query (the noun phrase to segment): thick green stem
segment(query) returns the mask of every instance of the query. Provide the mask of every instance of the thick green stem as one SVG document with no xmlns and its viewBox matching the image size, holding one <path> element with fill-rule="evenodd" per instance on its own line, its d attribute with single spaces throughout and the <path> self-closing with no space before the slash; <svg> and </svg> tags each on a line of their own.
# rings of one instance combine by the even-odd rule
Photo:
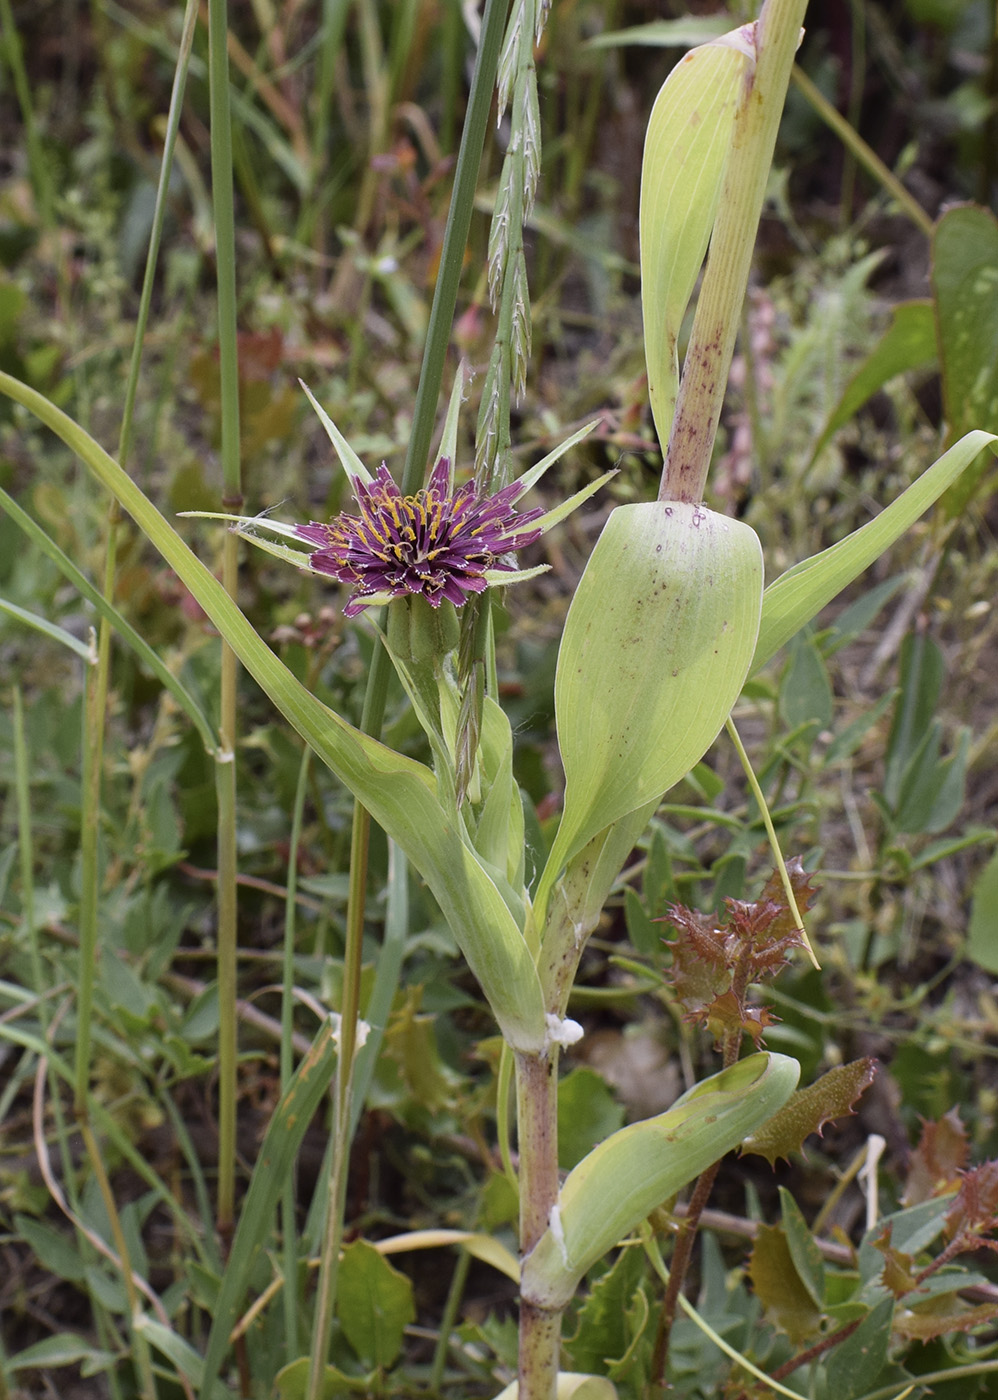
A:
<svg viewBox="0 0 998 1400">
<path fill-rule="evenodd" d="M 755 28 L 756 66 L 737 110 L 726 174 L 667 449 L 659 500 L 702 501 L 747 284 L 761 209 L 785 97 L 807 0 L 766 0 Z"/>
<path fill-rule="evenodd" d="M 525 1258 L 548 1228 L 558 1196 L 557 1091 L 557 1050 L 554 1046 L 549 1053 L 516 1055 L 516 1066 L 520 1203 L 520 1255 Z M 561 1311 L 540 1307 L 521 1297 L 520 1320 L 518 1400 L 551 1400 L 555 1397 L 560 1345 Z"/>
</svg>

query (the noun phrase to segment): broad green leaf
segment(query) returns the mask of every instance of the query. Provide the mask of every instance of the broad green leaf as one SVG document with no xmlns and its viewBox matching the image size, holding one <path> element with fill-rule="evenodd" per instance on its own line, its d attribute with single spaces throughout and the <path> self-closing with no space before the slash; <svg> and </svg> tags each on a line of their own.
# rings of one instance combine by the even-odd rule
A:
<svg viewBox="0 0 998 1400">
<path fill-rule="evenodd" d="M 877 1303 L 855 1331 L 830 1354 L 828 1365 L 834 1377 L 834 1393 L 837 1400 L 858 1400 L 874 1389 L 875 1383 L 887 1360 L 894 1309 L 894 1299 L 888 1296 Z"/>
<path fill-rule="evenodd" d="M 464 840 L 455 813 L 441 802 L 431 770 L 361 733 L 313 696 L 274 654 L 216 580 L 131 479 L 83 429 L 41 395 L 0 372 L 0 391 L 19 402 L 62 438 L 129 513 L 181 579 L 249 671 L 288 720 L 409 857 L 432 890 L 508 1041 L 519 1049 L 534 1050 L 544 1046 L 544 1010 L 536 970 L 519 928 L 493 881 Z"/>
<path fill-rule="evenodd" d="M 610 1269 L 595 1281 L 587 1292 L 578 1310 L 578 1323 L 573 1337 L 562 1345 L 566 1359 L 581 1370 L 594 1370 L 623 1355 L 628 1349 L 633 1335 L 628 1324 L 632 1302 L 646 1275 L 647 1267 L 643 1251 L 637 1247 L 621 1250 Z"/>
<path fill-rule="evenodd" d="M 362 1362 L 377 1368 L 387 1368 L 395 1362 L 401 1348 L 405 1328 L 415 1320 L 412 1282 L 396 1269 L 370 1244 L 361 1239 L 346 1246 L 340 1258 L 337 1313 L 347 1340 Z"/>
<path fill-rule="evenodd" d="M 521 1266 L 521 1295 L 539 1306 L 558 1308 L 568 1303 L 584 1273 L 670 1196 L 766 1122 L 784 1104 L 796 1085 L 800 1067 L 796 1060 L 776 1054 L 756 1054 L 695 1086 L 665 1113 L 621 1129 L 594 1149 L 569 1175 L 562 1188 L 548 1228 Z"/>
<path fill-rule="evenodd" d="M 836 432 L 853 418 L 862 406 L 877 392 L 893 379 L 904 373 L 931 367 L 938 359 L 934 306 L 929 300 L 913 300 L 893 307 L 891 323 L 877 344 L 853 375 L 828 420 L 811 454 L 811 463 L 815 461 Z"/>
<path fill-rule="evenodd" d="M 969 433 L 945 453 L 877 517 L 835 545 L 789 569 L 765 589 L 759 635 L 749 674 L 758 671 L 798 630 L 817 615 L 819 611 L 882 554 L 917 520 L 982 452 L 997 440 L 995 434 L 975 430 Z"/>
<path fill-rule="evenodd" d="M 756 638 L 761 594 L 761 552 L 757 536 L 748 526 L 693 505 L 674 501 L 620 506 L 610 516 L 587 565 L 570 607 L 558 656 L 555 689 L 557 731 L 567 784 L 563 817 L 538 891 L 541 907 L 561 868 L 607 827 L 662 795 L 700 760 L 725 721 L 745 679 Z"/>
<path fill-rule="evenodd" d="M 326 1365 L 322 1379 L 321 1400 L 341 1400 L 344 1395 L 354 1394 L 366 1400 L 377 1392 L 383 1381 L 376 1371 L 366 1375 L 349 1375 L 333 1365 Z M 309 1388 L 310 1358 L 301 1357 L 282 1368 L 275 1379 L 275 1394 L 278 1400 L 304 1400 L 311 1395 Z"/>
<path fill-rule="evenodd" d="M 643 159 L 639 216 L 642 307 L 649 396 L 659 441 L 665 451 L 675 410 L 679 379 L 678 339 L 683 320 L 710 239 L 727 161 L 738 99 L 754 66 L 754 50 L 737 30 L 687 53 L 670 73 L 653 106 L 646 135 Z"/>
<path fill-rule="evenodd" d="M 337 1044 L 331 1019 L 323 1025 L 292 1078 L 269 1123 L 242 1208 L 232 1246 L 213 1311 L 213 1320 L 204 1361 L 201 1400 L 211 1397 L 254 1266 L 271 1233 L 275 1211 L 305 1133 L 331 1082 L 337 1061 Z"/>
<path fill-rule="evenodd" d="M 986 972 L 998 975 L 998 852 L 995 852 L 974 883 L 966 949 L 966 956 Z"/>
</svg>

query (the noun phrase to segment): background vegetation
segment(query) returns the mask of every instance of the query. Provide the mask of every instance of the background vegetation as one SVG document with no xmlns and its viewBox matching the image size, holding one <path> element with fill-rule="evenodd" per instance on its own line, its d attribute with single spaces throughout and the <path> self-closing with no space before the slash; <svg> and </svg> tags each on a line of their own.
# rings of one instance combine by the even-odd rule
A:
<svg viewBox="0 0 998 1400">
<path fill-rule="evenodd" d="M 128 1289 L 101 1249 L 115 1232 L 65 1086 L 76 1040 L 82 893 L 89 868 L 100 884 L 90 1109 L 133 1267 L 161 1298 L 172 1336 L 202 1354 L 227 1241 L 216 1234 L 218 988 L 215 979 L 217 781 L 202 739 L 143 661 L 115 646 L 96 819 L 86 800 L 85 678 L 94 613 L 43 545 L 46 535 L 98 589 L 104 574 L 108 507 L 61 444 L 5 399 L 0 409 L 0 1105 L 0 1394 L 131 1396 L 146 1385 L 130 1331 Z M 882 1067 L 865 1098 L 789 1164 L 739 1158 L 721 1173 L 700 1274 L 702 1310 L 770 1372 L 835 1315 L 834 1287 L 802 1319 L 747 1253 L 757 1220 L 779 1221 L 784 1187 L 846 1277 L 870 1201 L 881 1215 L 913 1203 L 909 1156 L 925 1122 L 947 1121 L 914 1160 L 938 1188 L 998 1154 L 998 942 L 995 480 L 990 456 L 845 599 L 748 686 L 736 715 L 788 855 L 800 854 L 820 891 L 809 921 L 825 970 L 797 962 L 770 991 L 778 1017 L 765 1041 L 815 1071 L 870 1054 Z M 998 429 L 998 226 L 995 222 L 998 80 L 994 6 L 983 0 L 812 4 L 800 63 L 819 99 L 798 83 L 790 93 L 709 501 L 759 530 L 770 577 L 854 529 L 906 486 L 966 427 Z M 247 509 L 322 520 L 344 506 L 344 479 L 296 381 L 302 376 L 368 465 L 402 466 L 463 115 L 475 9 L 450 0 L 257 1 L 230 5 L 243 493 Z M 613 484 L 526 558 L 552 570 L 508 595 L 500 640 L 501 683 L 538 852 L 560 800 L 552 740 L 554 651 L 573 585 L 611 505 L 653 496 L 660 468 L 647 406 L 637 284 L 637 199 L 643 132 L 656 91 L 682 49 L 607 37 L 683 11 L 670 5 L 554 0 L 536 59 L 545 154 L 527 237 L 534 343 L 513 440 L 526 465 L 593 416 L 601 424 L 542 487 L 552 502 L 615 464 Z M 0 365 L 65 408 L 113 452 L 118 437 L 182 18 L 179 5 L 0 1 Z M 496 1152 L 495 1032 L 435 906 L 416 881 L 400 881 L 376 832 L 370 857 L 366 986 L 399 929 L 385 922 L 392 898 L 409 900 L 400 975 L 357 1129 L 346 1201 L 350 1240 L 375 1242 L 423 1228 L 511 1233 L 515 1207 Z M 722 740 L 656 816 L 590 946 L 572 1012 L 587 1034 L 565 1065 L 563 1167 L 624 1120 L 659 1111 L 714 1063 L 710 1035 L 684 1020 L 659 919 L 674 900 L 706 910 L 757 896 L 771 868 L 763 828 L 731 748 Z M 295 1054 L 340 995 L 352 802 L 242 677 L 238 737 L 238 1192 L 244 1189 Z M 206 31 L 198 24 L 126 466 L 167 512 L 222 509 L 214 222 L 210 197 Z M 339 1312 L 337 1366 L 370 1392 L 494 1395 L 515 1353 L 512 1282 L 467 1254 L 436 1249 L 393 1257 L 390 1325 Z M 343 596 L 254 553 L 242 561 L 239 602 L 260 632 L 327 703 L 359 723 L 371 633 L 341 616 Z M 127 524 L 112 524 L 119 554 L 113 602 L 215 720 L 220 677 L 219 644 L 192 599 Z M 614 1363 L 622 1395 L 639 1394 L 654 1336 L 652 1284 L 630 1271 L 631 1250 L 592 1296 L 570 1356 L 579 1371 Z M 995 1298 L 987 1257 L 947 1293 L 948 1324 L 907 1336 L 910 1373 L 965 1371 L 934 1394 L 995 1394 L 987 1318 L 956 1315 Z M 476 371 L 461 426 L 465 464 L 495 328 L 485 285 L 488 223 L 507 131 L 491 124 L 451 345 Z M 239 1358 L 245 1393 L 269 1394 L 277 1371 L 301 1355 L 301 1312 L 279 1296 L 272 1258 L 261 1255 Z M 302 1300 L 322 1229 L 316 1200 L 328 1130 L 320 1114 L 305 1138 L 295 1178 Z M 675 1341 L 675 1384 L 691 1396 L 747 1387 L 684 1321 Z M 906 205 L 826 123 L 822 95 L 905 184 Z M 162 1395 L 194 1381 L 192 1357 L 148 1332 Z M 401 694 L 391 693 L 386 734 L 416 754 L 422 739 Z M 342 1294 L 363 1295 L 368 1246 L 352 1243 Z M 220 549 L 213 531 L 181 522 L 203 559 Z M 864 1186 L 856 1179 L 873 1133 L 886 1143 Z M 295 1006 L 279 995 L 289 948 Z"/>
</svg>

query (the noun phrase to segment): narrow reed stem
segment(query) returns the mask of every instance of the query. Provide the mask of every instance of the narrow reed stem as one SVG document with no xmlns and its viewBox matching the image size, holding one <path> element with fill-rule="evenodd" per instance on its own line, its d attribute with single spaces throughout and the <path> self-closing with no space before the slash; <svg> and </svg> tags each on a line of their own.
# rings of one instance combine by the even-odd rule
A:
<svg viewBox="0 0 998 1400">
<path fill-rule="evenodd" d="M 217 942 L 219 1006 L 219 1068 L 217 1225 L 224 1240 L 233 1230 L 235 1185 L 237 1020 L 236 1013 L 237 914 L 236 789 L 235 753 L 237 725 L 237 659 L 229 646 L 223 642 L 220 690 L 219 750 L 216 762 L 216 788 L 218 799 L 218 835 Z M 241 482 L 233 166 L 225 0 L 209 0 L 209 76 L 212 188 L 216 246 L 223 493 L 225 509 L 238 513 L 242 502 Z M 238 592 L 238 540 L 228 533 L 222 545 L 222 585 L 234 601 Z"/>
</svg>

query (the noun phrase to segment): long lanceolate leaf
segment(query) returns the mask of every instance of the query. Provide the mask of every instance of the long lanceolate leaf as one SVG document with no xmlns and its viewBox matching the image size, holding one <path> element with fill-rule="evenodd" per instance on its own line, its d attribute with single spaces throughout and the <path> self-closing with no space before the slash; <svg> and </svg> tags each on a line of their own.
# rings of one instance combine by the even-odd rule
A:
<svg viewBox="0 0 998 1400">
<path fill-rule="evenodd" d="M 526 1051 L 541 1049 L 545 1041 L 544 1013 L 539 979 L 524 938 L 493 881 L 463 839 L 456 813 L 439 799 L 435 777 L 426 766 L 398 754 L 355 729 L 311 694 L 270 650 L 211 573 L 122 469 L 81 427 L 42 396 L 10 376 L 0 373 L 0 390 L 25 407 L 65 442 L 124 507 L 182 580 L 248 670 L 287 719 L 409 857 L 436 897 L 511 1046 Z"/>
<path fill-rule="evenodd" d="M 966 434 L 874 519 L 832 547 L 790 568 L 765 590 L 759 634 L 750 674 L 760 669 L 791 637 L 898 539 L 916 521 L 984 450 L 998 441 L 994 434 L 978 430 Z"/>
</svg>

